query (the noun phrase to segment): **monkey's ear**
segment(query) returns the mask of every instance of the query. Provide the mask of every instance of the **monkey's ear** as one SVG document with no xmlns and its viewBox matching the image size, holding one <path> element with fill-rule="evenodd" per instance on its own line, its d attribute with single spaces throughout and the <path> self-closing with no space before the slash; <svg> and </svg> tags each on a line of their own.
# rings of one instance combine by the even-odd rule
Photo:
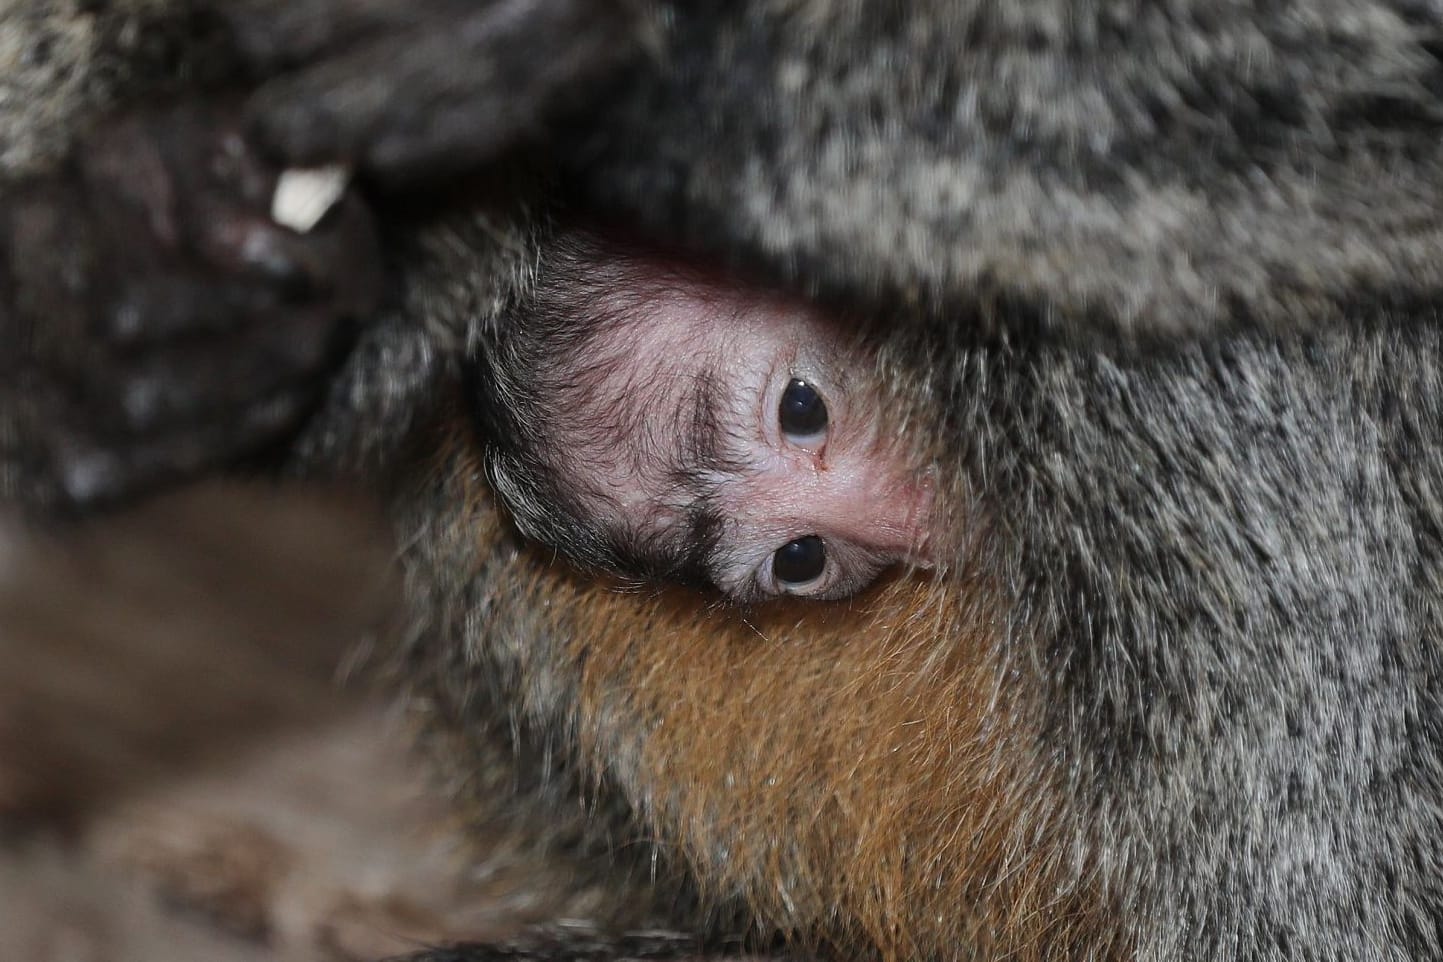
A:
<svg viewBox="0 0 1443 962">
<path fill-rule="evenodd" d="M 288 165 L 351 163 L 392 184 L 462 170 L 490 160 L 525 137 L 534 137 L 546 118 L 594 96 L 597 83 L 641 49 L 641 6 L 628 0 L 538 0 L 524 4 L 446 0 L 414 0 L 401 4 L 379 0 L 249 0 L 223 8 L 241 55 L 257 75 L 267 78 L 249 104 L 253 128 L 261 141 Z"/>
</svg>

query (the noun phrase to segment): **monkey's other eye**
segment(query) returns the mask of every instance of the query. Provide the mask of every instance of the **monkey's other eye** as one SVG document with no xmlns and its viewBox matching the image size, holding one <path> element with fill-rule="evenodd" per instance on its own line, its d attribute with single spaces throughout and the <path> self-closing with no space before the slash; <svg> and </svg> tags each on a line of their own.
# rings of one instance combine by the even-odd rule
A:
<svg viewBox="0 0 1443 962">
<path fill-rule="evenodd" d="M 792 378 L 783 392 L 779 406 L 779 424 L 784 435 L 793 440 L 813 438 L 825 431 L 828 425 L 828 412 L 824 401 L 812 385 L 800 379 Z"/>
<path fill-rule="evenodd" d="M 790 542 L 776 551 L 772 560 L 772 573 L 781 585 L 803 585 L 819 579 L 826 568 L 826 550 L 823 540 L 815 535 L 809 535 Z"/>
</svg>

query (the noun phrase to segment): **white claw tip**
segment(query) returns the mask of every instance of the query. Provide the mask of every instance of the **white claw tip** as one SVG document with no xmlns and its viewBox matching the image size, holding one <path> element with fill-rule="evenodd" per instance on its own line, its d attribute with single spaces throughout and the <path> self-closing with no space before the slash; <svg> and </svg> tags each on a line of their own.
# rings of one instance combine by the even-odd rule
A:
<svg viewBox="0 0 1443 962">
<path fill-rule="evenodd" d="M 342 197 L 350 178 L 350 170 L 341 164 L 322 167 L 305 169 L 298 168 L 288 169 L 280 175 L 271 205 L 271 217 L 277 223 L 298 233 L 309 233 Z"/>
</svg>

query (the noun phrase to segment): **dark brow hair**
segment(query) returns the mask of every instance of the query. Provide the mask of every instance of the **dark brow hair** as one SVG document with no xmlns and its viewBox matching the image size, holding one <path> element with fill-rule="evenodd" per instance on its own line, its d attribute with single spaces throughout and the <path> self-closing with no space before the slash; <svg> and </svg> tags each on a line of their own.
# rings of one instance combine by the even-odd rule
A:
<svg viewBox="0 0 1443 962">
<path fill-rule="evenodd" d="M 559 239 L 538 269 L 538 281 L 530 290 L 524 290 L 503 310 L 494 327 L 474 342 L 466 367 L 466 392 L 483 447 L 484 468 L 490 483 L 522 534 L 565 552 L 573 560 L 588 567 L 615 568 L 607 536 L 591 521 L 571 492 L 565 490 L 553 465 L 555 453 L 545 441 L 552 414 L 550 392 L 567 388 L 558 377 L 558 357 L 583 351 L 595 336 L 595 319 L 580 310 L 581 303 L 563 303 L 556 293 L 590 282 L 589 272 L 581 269 L 588 259 L 584 248 Z"/>
<path fill-rule="evenodd" d="M 559 418 L 567 418 L 566 430 L 602 444 L 633 436 L 641 429 L 627 420 L 634 406 L 590 393 L 593 385 L 605 379 L 606 365 L 626 363 L 626 357 L 594 350 L 599 333 L 645 315 L 644 295 L 628 272 L 628 260 L 586 234 L 567 234 L 546 245 L 532 284 L 505 307 L 497 324 L 473 343 L 466 370 L 466 394 L 482 444 L 485 473 L 521 535 L 550 546 L 578 566 L 632 578 L 700 586 L 711 583 L 710 569 L 725 524 L 707 491 L 706 473 L 721 464 L 721 428 L 713 407 L 715 378 L 704 373 L 690 389 L 679 410 L 678 434 L 686 440 L 681 463 L 672 467 L 678 482 L 695 496 L 682 522 L 669 531 L 651 534 L 601 524 L 586 506 L 583 493 L 570 488 L 560 467 L 570 453 L 558 448 Z"/>
</svg>

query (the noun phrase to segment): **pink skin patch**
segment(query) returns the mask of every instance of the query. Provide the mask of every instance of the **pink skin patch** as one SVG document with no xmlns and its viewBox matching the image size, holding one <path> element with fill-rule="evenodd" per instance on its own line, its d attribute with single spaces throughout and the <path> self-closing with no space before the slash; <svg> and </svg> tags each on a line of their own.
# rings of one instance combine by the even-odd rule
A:
<svg viewBox="0 0 1443 962">
<path fill-rule="evenodd" d="M 886 435 L 891 421 L 880 409 L 868 358 L 850 339 L 807 307 L 644 260 L 627 264 L 627 291 L 598 311 L 609 318 L 582 360 L 594 404 L 616 406 L 623 429 L 603 438 L 595 432 L 571 440 L 565 474 L 600 521 L 655 543 L 685 548 L 696 506 L 703 503 L 716 516 L 716 549 L 706 563 L 715 585 L 738 600 L 751 601 L 784 594 L 821 598 L 840 598 L 865 588 L 882 569 L 898 563 L 926 566 L 934 486 L 904 461 L 900 445 Z M 809 384 L 825 406 L 824 428 L 802 438 L 785 430 L 778 408 L 793 380 Z M 813 536 L 825 545 L 825 566 L 815 578 L 790 583 L 774 572 L 773 555 L 791 542 Z"/>
</svg>

